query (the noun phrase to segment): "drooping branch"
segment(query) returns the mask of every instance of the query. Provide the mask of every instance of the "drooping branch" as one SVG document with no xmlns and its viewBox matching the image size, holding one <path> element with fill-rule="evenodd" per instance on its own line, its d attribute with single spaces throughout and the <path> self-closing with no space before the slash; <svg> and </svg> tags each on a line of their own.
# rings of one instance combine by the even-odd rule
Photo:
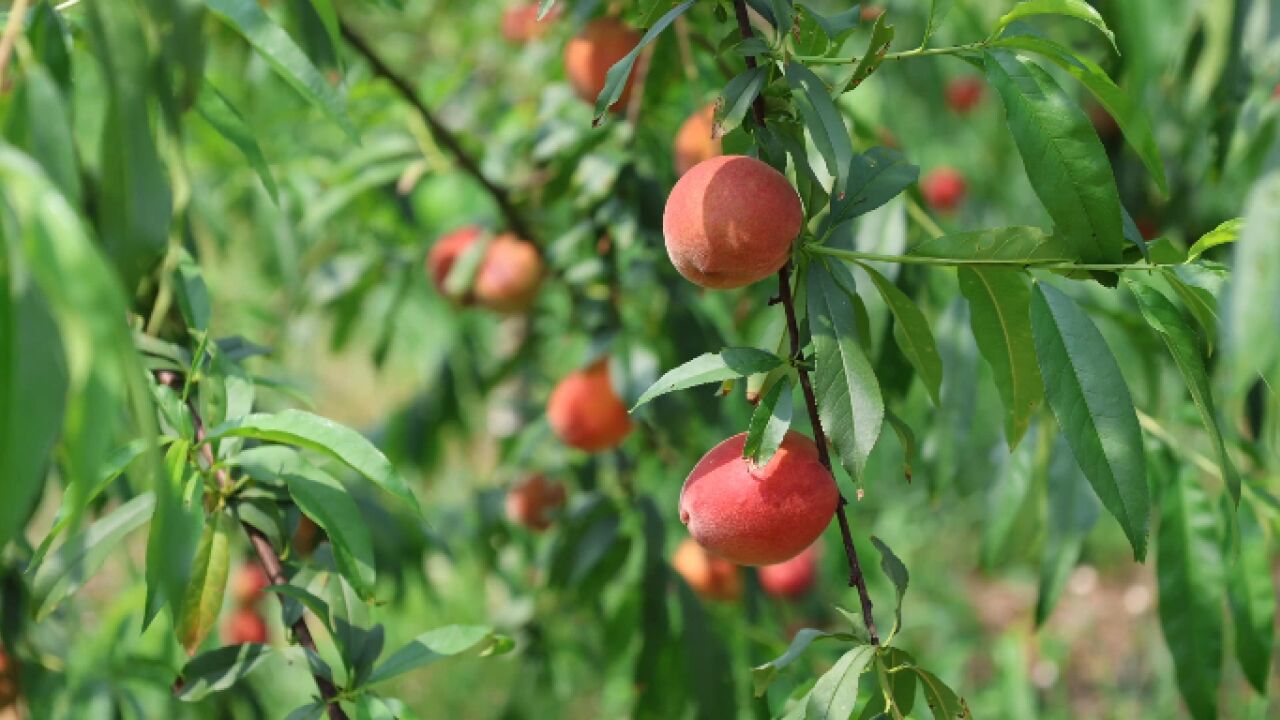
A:
<svg viewBox="0 0 1280 720">
<path fill-rule="evenodd" d="M 790 344 L 790 359 L 797 372 L 821 463 L 834 475 L 825 433 L 821 423 L 816 398 L 808 371 L 801 362 L 802 347 L 798 322 L 790 280 L 790 263 L 786 263 L 778 272 L 779 292 L 777 298 L 783 306 Z M 847 501 L 841 493 L 836 510 L 836 515 L 848 564 L 849 575 L 848 584 L 858 591 L 863 618 L 873 644 L 879 645 L 879 638 L 874 621 L 872 603 L 858 557 L 845 510 Z M 752 38 L 753 34 L 745 0 L 734 0 L 735 13 L 740 33 L 744 39 Z M 753 102 L 753 115 L 760 128 L 765 127 L 766 109 L 763 98 L 758 95 Z M 757 66 L 755 58 L 747 55 L 746 63 L 750 70 Z"/>
<path fill-rule="evenodd" d="M 265 534 L 245 521 L 241 524 L 246 532 L 260 564 L 272 585 L 287 585 L 288 581 L 281 560 Z M 202 417 L 193 401 L 188 401 L 187 406 L 193 424 L 195 437 L 201 457 L 212 470 L 218 487 L 225 490 L 234 484 L 228 470 L 216 464 L 212 446 L 206 442 L 207 432 Z M 348 716 L 336 700 L 339 691 L 330 680 L 316 672 L 313 677 L 325 703 L 329 720 L 347 720 Z M 317 652 L 314 639 L 305 621 L 305 617 L 300 615 L 290 628 L 299 645 L 313 653 Z M 156 372 L 157 381 L 181 393 L 184 380 L 180 373 L 169 371 Z"/>
<path fill-rule="evenodd" d="M 364 39 L 346 21 L 340 21 L 340 29 L 342 36 L 349 45 L 368 62 L 375 74 L 390 83 L 400 96 L 413 107 L 423 120 L 432 136 L 456 162 L 459 168 L 475 179 L 494 200 L 511 231 L 539 247 L 538 242 L 529 224 L 513 202 L 507 189 L 484 175 L 477 161 L 463 146 L 457 135 L 442 122 L 420 97 L 410 82 L 390 67 Z"/>
</svg>

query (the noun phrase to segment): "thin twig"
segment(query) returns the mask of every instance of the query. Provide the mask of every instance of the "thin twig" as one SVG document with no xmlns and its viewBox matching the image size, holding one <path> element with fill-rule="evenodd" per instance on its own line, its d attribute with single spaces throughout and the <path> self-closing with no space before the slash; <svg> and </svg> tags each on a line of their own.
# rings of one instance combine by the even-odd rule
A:
<svg viewBox="0 0 1280 720">
<path fill-rule="evenodd" d="M 474 157 L 463 147 L 456 134 L 443 123 L 418 95 L 411 83 L 392 69 L 354 29 L 344 21 L 340 21 L 340 31 L 346 42 L 367 61 L 376 75 L 386 80 L 395 88 L 399 95 L 415 109 L 424 121 L 435 140 L 452 156 L 462 170 L 476 180 L 494 200 L 510 229 L 522 238 L 539 245 L 530 226 L 514 205 L 507 190 L 484 175 Z"/>
<path fill-rule="evenodd" d="M 272 585 L 288 585 L 288 580 L 279 557 L 267 536 L 247 522 L 242 523 L 260 563 Z M 193 423 L 195 436 L 201 457 L 212 469 L 219 489 L 226 490 L 234 484 L 228 470 L 216 464 L 212 445 L 206 441 L 207 433 L 202 417 L 193 401 L 188 401 L 187 405 Z M 322 697 L 326 704 L 330 720 L 348 720 L 348 716 L 337 701 L 338 690 L 329 679 L 318 673 L 313 676 Z M 290 628 L 299 644 L 312 653 L 316 653 L 316 645 L 303 616 L 299 617 Z M 155 374 L 158 381 L 181 393 L 185 380 L 180 373 L 169 371 L 160 371 Z"/>
<path fill-rule="evenodd" d="M 744 40 L 754 37 L 745 0 L 734 0 L 735 13 L 740 34 Z M 765 100 L 761 94 L 757 94 L 753 101 L 752 107 L 754 116 L 756 121 L 763 130 L 765 126 L 766 112 Z M 757 66 L 757 62 L 754 56 L 749 55 L 744 58 L 748 70 L 754 70 Z"/>
<path fill-rule="evenodd" d="M 10 10 L 10 15 L 4 29 L 3 34 L 0 38 L 0 88 L 4 87 L 5 74 L 17 38 L 20 33 L 25 17 L 28 4 L 28 0 L 15 0 Z"/>
</svg>

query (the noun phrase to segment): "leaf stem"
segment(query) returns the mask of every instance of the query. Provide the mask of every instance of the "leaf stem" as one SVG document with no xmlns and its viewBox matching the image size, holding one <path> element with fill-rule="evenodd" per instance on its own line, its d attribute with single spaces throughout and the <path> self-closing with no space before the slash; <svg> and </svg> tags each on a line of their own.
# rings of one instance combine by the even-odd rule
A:
<svg viewBox="0 0 1280 720">
<path fill-rule="evenodd" d="M 958 54 L 968 52 L 973 52 L 981 50 L 988 46 L 989 42 L 985 40 L 961 45 L 932 48 L 919 48 L 884 55 L 881 61 L 892 61 L 923 57 Z M 793 55 L 791 59 L 811 65 L 830 65 L 855 64 L 860 61 L 861 57 L 838 57 L 816 56 Z"/>
<path fill-rule="evenodd" d="M 868 261 L 901 264 L 949 267 L 972 266 L 987 266 L 1055 270 L 1090 270 L 1122 272 L 1131 270 L 1152 271 L 1182 263 L 1078 263 L 1070 260 L 1025 258 L 1021 259 L 979 258 L 947 258 L 924 256 L 883 254 L 841 249 L 812 244 L 805 246 L 804 250 L 813 254 L 829 256 L 848 261 Z"/>
</svg>

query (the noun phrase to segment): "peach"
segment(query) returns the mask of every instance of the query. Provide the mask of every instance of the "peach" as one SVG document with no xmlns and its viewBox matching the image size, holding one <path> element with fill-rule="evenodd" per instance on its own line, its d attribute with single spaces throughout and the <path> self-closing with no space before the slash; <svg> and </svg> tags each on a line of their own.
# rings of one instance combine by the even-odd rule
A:
<svg viewBox="0 0 1280 720">
<path fill-rule="evenodd" d="M 881 15 L 885 12 L 885 8 L 881 6 L 873 4 L 863 4 L 860 13 L 860 19 L 864 22 L 873 22 Z"/>
<path fill-rule="evenodd" d="M 227 620 L 223 629 L 224 641 L 230 645 L 235 645 L 247 643 L 265 643 L 268 638 L 268 632 L 265 620 L 254 610 L 250 608 L 237 608 Z"/>
<path fill-rule="evenodd" d="M 815 543 L 794 557 L 781 563 L 761 567 L 759 571 L 759 579 L 763 590 L 768 594 L 776 597 L 792 599 L 802 596 L 809 592 L 815 584 L 818 572 L 819 544 Z"/>
<path fill-rule="evenodd" d="M 232 593 L 235 603 L 240 607 L 250 607 L 261 601 L 265 588 L 272 584 L 267 574 L 259 564 L 251 563 L 240 566 L 232 580 Z"/>
<path fill-rule="evenodd" d="M 547 480 L 543 475 L 533 475 L 510 490 L 505 498 L 505 512 L 510 521 L 536 531 L 541 531 L 550 527 L 552 513 L 564 505 L 566 500 L 566 492 L 563 485 Z"/>
<path fill-rule="evenodd" d="M 678 175 L 682 175 L 700 162 L 722 154 L 722 143 L 720 139 L 713 137 L 715 108 L 715 103 L 707 105 L 687 118 L 677 132 L 674 143 L 675 167 Z"/>
<path fill-rule="evenodd" d="M 729 155 L 708 159 L 694 166 L 677 181 L 667 200 L 663 217 L 663 229 L 667 251 L 674 266 L 684 277 L 703 287 L 721 289 L 741 287 L 775 274 L 789 260 L 792 244 L 802 229 L 804 217 L 799 196 L 783 175 L 762 161 L 747 156 Z"/>
<path fill-rule="evenodd" d="M 324 539 L 324 533 L 315 522 L 305 515 L 302 515 L 292 538 L 293 547 L 301 557 L 309 557 Z"/>
<path fill-rule="evenodd" d="M 606 361 L 602 359 L 588 367 L 569 374 L 555 387 L 549 399 L 547 413 L 550 425 L 559 438 L 570 446 L 591 452 L 595 452 L 618 446 L 631 430 L 632 424 L 626 407 L 613 389 Z"/>
<path fill-rule="evenodd" d="M 956 209 L 962 201 L 967 191 L 967 186 L 963 175 L 955 169 L 943 166 L 936 169 L 927 174 L 920 183 L 922 193 L 927 203 L 932 209 L 942 212 L 950 212 Z"/>
<path fill-rule="evenodd" d="M 474 303 L 500 313 L 511 314 L 525 310 L 532 304 L 542 281 L 542 262 L 536 247 L 512 234 L 504 233 L 492 239 L 475 275 L 470 292 L 462 300 L 464 304 Z M 442 236 L 428 254 L 427 265 L 431 279 L 440 292 L 445 293 L 445 283 L 454 264 L 469 247 L 483 236 L 484 230 L 476 226 L 466 226 Z"/>
<path fill-rule="evenodd" d="M 680 518 L 696 541 L 704 548 L 732 562 L 743 565 L 771 565 L 793 558 L 817 540 L 834 515 L 840 495 L 833 477 L 820 461 L 816 446 L 810 439 L 790 430 L 770 462 L 760 468 L 742 457 L 746 432 L 730 437 L 710 450 L 691 471 L 682 488 L 679 503 Z"/>
<path fill-rule="evenodd" d="M 501 31 L 503 36 L 507 41 L 515 43 L 525 43 L 543 36 L 550 30 L 550 22 L 558 16 L 560 10 L 559 6 L 555 6 L 541 22 L 537 19 L 539 3 L 535 2 L 529 2 L 508 7 L 502 12 Z"/>
<path fill-rule="evenodd" d="M 617 18 L 605 17 L 590 21 L 583 28 L 566 46 L 563 57 L 566 75 L 576 94 L 585 102 L 594 106 L 599 95 L 605 86 L 607 73 L 610 68 L 634 49 L 639 43 L 641 36 Z M 613 107 L 626 105 L 632 89 L 632 78 L 629 77 L 617 102 Z"/>
<path fill-rule="evenodd" d="M 741 594 L 743 585 L 740 570 L 736 565 L 707 551 L 690 538 L 686 538 L 678 547 L 672 559 L 672 567 L 698 595 L 707 599 L 729 601 L 737 599 Z"/>
<path fill-rule="evenodd" d="M 945 91 L 947 105 L 954 112 L 961 115 L 967 114 L 974 110 L 981 101 L 984 93 L 984 83 L 979 77 L 968 76 L 951 80 L 947 85 Z"/>
</svg>

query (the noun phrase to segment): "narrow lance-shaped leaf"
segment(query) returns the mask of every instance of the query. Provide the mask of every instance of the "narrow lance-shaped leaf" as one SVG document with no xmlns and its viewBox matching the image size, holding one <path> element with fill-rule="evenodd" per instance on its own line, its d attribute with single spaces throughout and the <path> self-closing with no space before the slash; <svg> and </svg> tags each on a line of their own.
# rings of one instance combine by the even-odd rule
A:
<svg viewBox="0 0 1280 720">
<path fill-rule="evenodd" d="M 1227 590 L 1235 632 L 1235 653 L 1244 674 L 1257 693 L 1263 697 L 1267 695 L 1275 636 L 1276 590 L 1272 576 L 1269 550 L 1272 546 L 1272 538 L 1248 501 L 1242 501 L 1238 509 L 1238 525 L 1241 540 L 1238 544 L 1239 554 L 1233 562 L 1227 561 Z M 1225 513 L 1230 513 L 1235 509 L 1227 508 Z"/>
<path fill-rule="evenodd" d="M 789 377 L 783 377 L 763 396 L 752 415 L 742 456 L 760 468 L 767 465 L 780 446 L 790 426 L 793 412 L 792 384 Z"/>
<path fill-rule="evenodd" d="M 784 362 L 775 354 L 754 348 L 744 347 L 723 348 L 719 353 L 705 353 L 667 372 L 661 377 L 640 396 L 633 410 L 657 397 L 671 392 L 705 384 L 716 383 L 770 371 Z"/>
<path fill-rule="evenodd" d="M 1060 238 L 1033 226 L 1012 226 L 943 235 L 938 237 L 925 239 L 910 249 L 910 255 L 947 259 L 992 261 L 1014 267 L 1057 261 L 1068 262 L 1078 258 L 1073 249 Z"/>
<path fill-rule="evenodd" d="M 920 46 L 924 47 L 950 11 L 953 4 L 953 0 L 930 0 L 930 7 L 925 30 Z"/>
<path fill-rule="evenodd" d="M 1001 268 L 981 267 L 960 267 L 958 272 L 960 291 L 969 304 L 971 328 L 979 350 L 992 370 L 993 378 L 1005 409 L 1005 437 L 1010 448 L 1016 447 L 1026 432 L 1043 399 L 1044 387 L 1036 360 L 1032 337 L 1030 314 L 1030 294 L 1026 277 L 1021 271 Z"/>
<path fill-rule="evenodd" d="M 215 427 L 209 433 L 207 442 L 224 437 L 248 437 L 266 441 L 285 443 L 321 452 L 347 465 L 377 485 L 390 492 L 415 511 L 419 510 L 416 498 L 387 458 L 361 434 L 334 421 L 303 411 L 292 409 L 273 414 L 263 413 L 250 414 Z"/>
<path fill-rule="evenodd" d="M 932 713 L 934 720 L 972 720 L 972 714 L 966 701 L 934 674 L 919 667 L 911 667 L 912 671 L 918 676 L 926 702 Z"/>
<path fill-rule="evenodd" d="M 814 377 L 820 420 L 843 466 L 855 478 L 860 478 L 863 467 L 880 434 L 884 417 L 884 404 L 879 385 L 871 365 L 858 341 L 858 322 L 851 296 L 839 284 L 833 272 L 841 273 L 846 287 L 853 287 L 853 277 L 843 265 L 836 264 L 830 269 L 820 263 L 812 263 L 807 274 L 808 317 L 814 345 L 816 370 Z"/>
<path fill-rule="evenodd" d="M 1217 696 L 1220 679 L 1223 649 L 1222 605 L 1224 577 L 1218 530 L 1212 506 L 1193 473 L 1171 470 L 1159 480 L 1162 484 L 1156 571 L 1159 595 L 1158 609 L 1163 633 L 1173 658 L 1179 689 L 1192 716 L 1198 720 L 1217 718 Z"/>
<path fill-rule="evenodd" d="M 719 138 L 740 125 L 748 110 L 763 87 L 768 75 L 768 66 L 761 65 L 747 70 L 731 79 L 725 87 L 716 105 L 713 137 Z"/>
<path fill-rule="evenodd" d="M 793 62 L 787 65 L 785 74 L 801 116 L 813 142 L 825 162 L 828 172 L 834 179 L 830 195 L 833 201 L 844 196 L 853 154 L 852 142 L 842 115 L 836 107 L 826 86 L 821 79 L 801 63 Z"/>
<path fill-rule="evenodd" d="M 1042 625 L 1051 613 L 1079 557 L 1084 538 L 1096 523 L 1099 512 L 1098 501 L 1092 489 L 1080 471 L 1062 435 L 1056 435 L 1050 457 L 1047 472 L 1047 534 L 1041 564 L 1035 618 L 1037 626 Z"/>
<path fill-rule="evenodd" d="M 1104 506 L 1118 520 L 1140 561 L 1145 557 L 1149 507 L 1146 467 L 1141 434 L 1132 400 L 1119 367 L 1103 337 L 1086 315 L 1065 294 L 1043 283 L 1037 283 L 1030 307 L 1034 342 L 1048 401 L 1078 464 Z"/>
<path fill-rule="evenodd" d="M 899 151 L 883 147 L 873 147 L 866 152 L 855 156 L 851 159 L 843 196 L 834 197 L 832 203 L 832 217 L 827 221 L 829 226 L 833 226 L 845 220 L 866 214 L 884 205 L 918 180 L 919 168 L 909 163 Z"/>
<path fill-rule="evenodd" d="M 1256 185 L 1247 204 L 1244 229 L 1235 247 L 1229 296 L 1230 304 L 1226 365 L 1230 372 L 1231 387 L 1239 393 L 1251 386 L 1260 375 L 1274 387 L 1280 387 L 1280 333 L 1276 332 L 1276 309 L 1280 307 L 1280 242 L 1276 242 L 1275 228 L 1280 227 L 1280 172 L 1272 172 Z"/>
<path fill-rule="evenodd" d="M 901 627 L 902 611 L 902 603 L 909 584 L 909 574 L 906 567 L 903 563 L 884 542 L 877 537 L 872 536 L 871 541 L 881 556 L 881 569 L 890 580 L 895 590 L 895 622 L 889 637 L 894 636 Z"/>
<path fill-rule="evenodd" d="M 1114 49 L 1116 48 L 1114 35 L 1096 9 L 1084 0 L 1029 0 L 1016 5 L 999 19 L 991 37 L 996 37 L 1013 22 L 1038 15 L 1060 15 L 1076 18 L 1092 25 L 1104 34 Z"/>
<path fill-rule="evenodd" d="M 861 645 L 848 651 L 838 660 L 833 667 L 820 677 L 808 697 L 805 716 L 806 720 L 847 720 L 854 710 L 858 695 L 860 675 L 866 671 L 876 654 L 876 647 L 869 645 Z"/>
<path fill-rule="evenodd" d="M 1187 253 L 1187 263 L 1194 262 L 1206 251 L 1214 247 L 1235 242 L 1239 237 L 1244 225 L 1244 220 L 1240 218 L 1233 218 L 1222 223 L 1196 240 Z"/>
<path fill-rule="evenodd" d="M 771 661 L 755 667 L 752 671 L 754 693 L 756 697 L 761 697 L 778 672 L 795 661 L 816 641 L 827 639 L 833 639 L 845 641 L 851 641 L 853 636 L 843 633 L 834 633 L 812 628 L 802 628 L 796 633 L 786 651 L 780 656 Z"/>
<path fill-rule="evenodd" d="M 1097 263 L 1118 261 L 1127 243 L 1123 237 L 1121 208 L 1115 179 L 1104 149 L 1086 115 L 1065 93 L 1047 72 L 1007 51 L 995 50 L 985 53 L 986 76 L 1000 94 L 1005 105 L 1008 124 L 1022 158 L 1033 189 L 1055 223 L 1055 232 L 1069 242 L 1084 261 Z"/>
<path fill-rule="evenodd" d="M 354 500 L 344 487 L 326 472 L 312 466 L 305 465 L 284 476 L 292 498 L 300 510 L 323 530 L 330 539 L 338 569 L 364 599 L 371 599 L 376 579 L 373 552 L 373 542 L 366 522 Z"/>
<path fill-rule="evenodd" d="M 216 623 L 225 592 L 230 563 L 230 537 L 235 525 L 229 514 L 220 511 L 206 525 L 194 558 L 179 620 L 176 629 L 180 641 L 189 654 L 193 654 Z"/>
<path fill-rule="evenodd" d="M 175 617 L 179 616 L 196 549 L 205 525 L 203 509 L 197 501 L 184 497 L 188 484 L 192 479 L 192 470 L 189 461 L 190 441 L 183 439 L 173 443 L 166 454 L 165 461 L 166 473 L 157 484 L 157 499 L 154 517 L 149 529 L 145 573 L 147 592 L 142 627 L 147 627 L 165 603 L 170 603 Z"/>
<path fill-rule="evenodd" d="M 387 658 L 372 672 L 367 681 L 370 685 L 387 680 L 444 658 L 474 649 L 504 652 L 510 648 L 509 640 L 496 634 L 488 627 L 454 625 L 431 630 L 420 635 Z"/>
<path fill-rule="evenodd" d="M 855 89 L 873 73 L 881 64 L 895 35 L 895 28 L 887 23 L 887 12 L 881 12 L 876 18 L 871 29 L 867 48 L 855 66 L 851 78 L 842 91 L 846 92 Z"/>
<path fill-rule="evenodd" d="M 1228 452 L 1219 424 L 1208 374 L 1197 339 L 1176 306 L 1158 290 L 1133 279 L 1126 279 L 1126 283 L 1137 300 L 1141 312 L 1147 323 L 1158 333 L 1170 352 L 1185 382 L 1218 457 L 1219 464 L 1225 484 L 1235 504 L 1240 503 L 1241 481 Z"/>
<path fill-rule="evenodd" d="M 272 647 L 254 642 L 221 647 L 199 655 L 190 660 L 183 668 L 180 675 L 183 682 L 177 698 L 187 702 L 196 702 L 213 693 L 228 689 L 257 669 L 272 655 Z"/>
<path fill-rule="evenodd" d="M 633 49 L 607 71 L 604 85 L 596 101 L 595 116 L 594 122 L 599 123 L 611 107 L 620 99 L 635 62 L 642 50 L 656 39 L 668 26 L 693 5 L 695 0 L 686 0 L 669 11 L 653 24 Z"/>
<path fill-rule="evenodd" d="M 264 155 L 252 131 L 241 114 L 219 90 L 206 81 L 198 99 L 197 110 L 201 117 L 220 134 L 238 148 L 260 179 L 272 200 L 278 203 L 278 189 Z"/>
<path fill-rule="evenodd" d="M 907 295 L 870 265 L 860 263 L 885 301 L 895 321 L 894 336 L 899 346 L 920 377 L 935 404 L 939 404 L 943 370 L 942 361 L 937 349 L 935 340 L 923 313 Z"/>
<path fill-rule="evenodd" d="M 205 0 L 205 5 L 216 15 L 242 35 L 279 75 L 304 98 L 319 108 L 354 140 L 358 133 L 347 116 L 342 100 L 298 45 L 265 13 L 256 0 Z"/>
</svg>

